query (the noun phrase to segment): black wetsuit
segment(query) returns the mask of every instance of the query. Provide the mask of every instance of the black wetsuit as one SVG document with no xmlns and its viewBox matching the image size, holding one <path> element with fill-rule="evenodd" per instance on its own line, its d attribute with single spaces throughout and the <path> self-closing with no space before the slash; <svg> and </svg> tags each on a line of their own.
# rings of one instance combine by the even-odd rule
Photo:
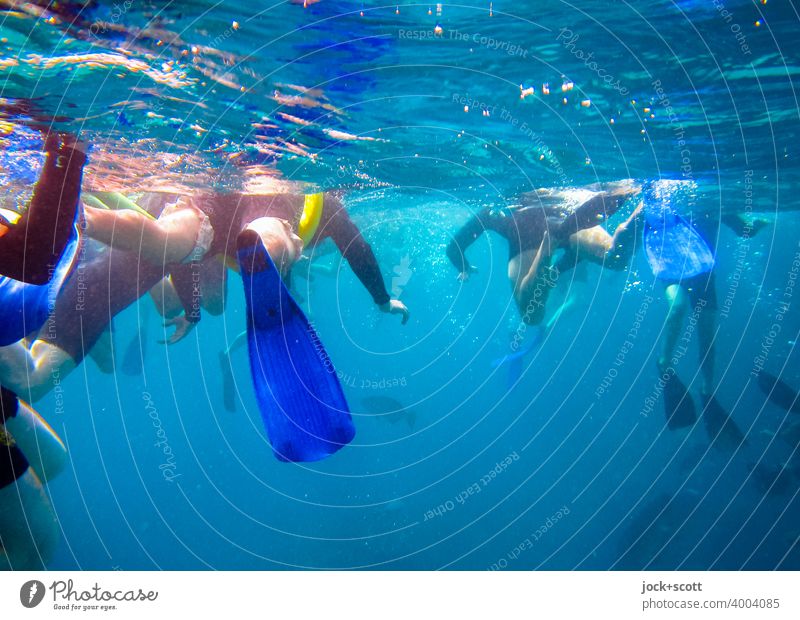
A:
<svg viewBox="0 0 800 620">
<path fill-rule="evenodd" d="M 196 284 L 193 278 L 193 264 L 156 265 L 143 260 L 135 253 L 110 248 L 92 261 L 79 264 L 61 290 L 52 315 L 39 334 L 39 338 L 56 345 L 78 362 L 91 350 L 114 316 L 141 297 L 166 276 L 171 275 L 187 315 L 196 311 L 199 318 Z M 267 216 L 296 221 L 300 214 L 292 205 L 302 208 L 303 196 L 295 200 L 275 200 L 271 197 L 236 195 L 232 194 L 194 201 L 194 205 L 209 216 L 214 230 L 214 240 L 204 260 L 215 260 L 219 254 L 235 257 L 236 239 L 243 228 L 254 219 Z M 329 237 L 335 242 L 357 276 L 371 294 L 376 304 L 385 304 L 390 298 L 373 251 L 338 200 L 326 194 L 321 220 L 311 244 Z M 141 200 L 139 205 L 153 213 L 159 213 L 171 200 L 167 194 Z"/>
<path fill-rule="evenodd" d="M 72 233 L 80 192 L 83 167 L 86 161 L 86 155 L 68 144 L 64 144 L 59 136 L 49 136 L 46 142 L 46 158 L 29 206 L 15 225 L 0 218 L 0 275 L 26 283 L 39 285 L 48 283 Z"/>
<path fill-rule="evenodd" d="M 509 242 L 509 261 L 525 251 L 538 250 L 547 231 L 556 247 L 564 246 L 568 241 L 570 236 L 582 229 L 594 227 L 612 215 L 629 196 L 598 193 L 569 213 L 557 207 L 538 204 L 535 197 L 531 197 L 527 202 L 534 203 L 512 209 L 498 210 L 484 209 L 471 218 L 456 234 L 448 245 L 447 254 L 453 265 L 461 272 L 467 272 L 471 266 L 464 253 L 469 246 L 485 231 L 490 230 L 499 234 Z"/>
<path fill-rule="evenodd" d="M 16 416 L 18 408 L 18 400 L 14 393 L 4 388 L 0 388 L 0 488 L 7 486 L 22 476 L 29 469 L 29 463 L 11 435 L 5 429 L 6 420 Z"/>
</svg>

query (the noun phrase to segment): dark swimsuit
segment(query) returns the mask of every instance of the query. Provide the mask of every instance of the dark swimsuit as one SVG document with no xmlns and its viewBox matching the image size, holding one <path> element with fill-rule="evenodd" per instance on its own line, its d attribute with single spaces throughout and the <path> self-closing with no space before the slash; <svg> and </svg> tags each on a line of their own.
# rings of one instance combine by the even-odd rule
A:
<svg viewBox="0 0 800 620">
<path fill-rule="evenodd" d="M 18 403 L 16 395 L 4 388 L 0 388 L 0 488 L 7 486 L 22 476 L 29 469 L 29 463 L 11 435 L 5 429 L 6 420 L 17 415 Z"/>
</svg>

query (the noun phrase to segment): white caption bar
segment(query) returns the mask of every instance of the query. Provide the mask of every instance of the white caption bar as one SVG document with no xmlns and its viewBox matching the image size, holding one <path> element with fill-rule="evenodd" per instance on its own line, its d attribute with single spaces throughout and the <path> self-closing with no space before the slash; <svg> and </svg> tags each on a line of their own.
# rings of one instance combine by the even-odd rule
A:
<svg viewBox="0 0 800 620">
<path fill-rule="evenodd" d="M 0 618 L 79 618 L 88 617 L 170 619 L 185 617 L 260 618 L 322 618 L 407 620 L 411 618 L 497 618 L 584 617 L 621 619 L 634 618 L 800 618 L 798 573 L 660 572 L 647 573 L 461 572 L 282 573 L 237 572 L 78 572 L 74 573 L 5 573 L 0 579 Z"/>
</svg>

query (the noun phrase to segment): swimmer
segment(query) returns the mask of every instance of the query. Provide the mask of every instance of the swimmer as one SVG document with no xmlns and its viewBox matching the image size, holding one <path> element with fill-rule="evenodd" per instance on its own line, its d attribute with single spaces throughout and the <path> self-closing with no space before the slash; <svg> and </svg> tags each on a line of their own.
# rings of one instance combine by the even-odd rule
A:
<svg viewBox="0 0 800 620">
<path fill-rule="evenodd" d="M 71 265 L 77 243 L 75 224 L 83 168 L 86 162 L 86 147 L 67 134 L 48 134 L 44 142 L 45 159 L 30 201 L 22 214 L 4 209 L 0 218 L 0 295 L 3 323 L 0 333 L 0 344 L 11 343 L 38 329 L 47 317 L 49 301 L 58 291 Z M 5 387 L 0 387 L 0 570 L 40 570 L 46 567 L 52 557 L 58 538 L 58 528 L 53 509 L 42 486 L 64 469 L 66 449 L 56 434 L 37 413 Z"/>
<path fill-rule="evenodd" d="M 207 306 L 217 315 L 223 308 L 226 260 L 235 260 L 237 234 L 249 227 L 259 226 L 271 228 L 270 219 L 285 220 L 294 234 L 297 230 L 308 198 L 300 195 L 254 195 L 209 193 L 191 197 L 155 193 L 146 195 L 138 202 L 145 210 L 159 217 L 152 220 L 133 210 L 109 210 L 86 207 L 86 235 L 118 248 L 140 253 L 143 259 L 156 264 L 202 264 L 206 293 L 201 297 L 214 296 Z M 403 325 L 408 321 L 409 313 L 405 304 L 389 297 L 373 251 L 347 213 L 337 195 L 327 193 L 312 195 L 319 197 L 319 214 L 312 233 L 304 242 L 304 246 L 312 248 L 328 238 L 332 239 L 382 312 L 401 315 Z M 158 286 L 157 297 L 166 313 L 174 315 L 177 308 L 175 301 L 179 297 L 185 311 L 184 318 L 176 321 L 180 335 L 174 342 L 184 336 L 199 319 L 195 290 L 192 284 L 192 275 L 199 269 L 190 267 L 173 267 L 171 280 Z"/>
<path fill-rule="evenodd" d="M 339 380 L 315 330 L 287 289 L 291 269 L 305 246 L 313 246 L 331 237 L 381 311 L 400 315 L 404 325 L 410 315 L 405 305 L 388 294 L 374 253 L 344 209 L 338 197 L 331 193 L 302 196 L 288 194 L 258 195 L 203 193 L 189 197 L 163 196 L 157 221 L 138 214 L 107 211 L 93 212 L 87 220 L 87 233 L 128 250 L 139 251 L 144 261 L 155 264 L 171 261 L 196 264 L 222 257 L 215 269 L 225 272 L 228 261 L 236 260 L 242 277 L 248 309 L 247 328 L 251 370 L 256 394 L 275 454 L 282 461 L 314 461 L 329 456 L 351 440 L 355 432 Z M 177 328 L 173 339 L 182 337 L 200 317 L 191 317 L 183 291 L 193 283 L 174 270 L 170 281 L 184 308 L 184 321 Z M 149 199 L 148 208 L 158 211 L 158 200 Z"/>
<path fill-rule="evenodd" d="M 38 414 L 9 390 L 0 387 L 0 570 L 40 570 L 45 568 L 52 558 L 58 539 L 58 526 L 51 503 L 43 487 L 64 469 L 66 462 L 66 449 L 56 434 Z"/>
<path fill-rule="evenodd" d="M 712 438 L 721 438 L 726 445 L 742 444 L 741 433 L 715 397 L 715 342 L 717 302 L 714 276 L 715 256 L 707 240 L 716 237 L 709 229 L 703 234 L 698 228 L 711 228 L 714 223 L 703 218 L 687 221 L 681 212 L 681 205 L 695 189 L 690 182 L 672 180 L 645 182 L 642 194 L 642 201 L 612 235 L 604 231 L 597 238 L 609 240 L 607 244 L 597 243 L 593 245 L 597 252 L 580 255 L 575 254 L 560 263 L 562 272 L 583 258 L 588 258 L 608 269 L 624 269 L 630 261 L 639 237 L 633 231 L 640 230 L 645 252 L 653 274 L 664 286 L 664 293 L 668 306 L 657 364 L 658 372 L 664 383 L 663 395 L 669 428 L 675 429 L 692 425 L 697 418 L 692 398 L 676 373 L 676 350 L 689 312 L 696 327 L 698 342 L 698 361 L 701 377 L 700 393 L 706 428 Z M 727 216 L 720 220 L 736 234 L 749 237 L 768 223 L 762 218 L 746 222 L 741 217 Z M 601 252 L 603 245 L 609 246 L 605 253 Z"/>
<path fill-rule="evenodd" d="M 636 182 L 627 180 L 614 183 L 602 184 L 580 189 L 541 189 L 522 195 L 521 204 L 498 211 L 484 209 L 468 221 L 456 234 L 447 247 L 447 256 L 459 272 L 458 279 L 465 282 L 476 270 L 465 257 L 466 250 L 484 231 L 491 230 L 505 238 L 509 246 L 508 275 L 517 307 L 524 322 L 528 325 L 540 325 L 545 315 L 546 303 L 550 290 L 555 286 L 559 273 L 557 266 L 552 264 L 552 258 L 558 248 L 584 254 L 602 256 L 614 245 L 614 239 L 599 226 L 604 219 L 611 216 L 627 199 L 640 191 Z"/>
</svg>

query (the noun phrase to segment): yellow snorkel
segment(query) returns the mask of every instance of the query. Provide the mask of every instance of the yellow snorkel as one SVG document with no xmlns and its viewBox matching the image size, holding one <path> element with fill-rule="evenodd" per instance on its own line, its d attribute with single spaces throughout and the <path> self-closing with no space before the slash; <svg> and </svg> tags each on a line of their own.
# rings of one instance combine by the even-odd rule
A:
<svg viewBox="0 0 800 620">
<path fill-rule="evenodd" d="M 305 247 L 309 244 L 315 235 L 321 219 L 324 202 L 324 194 L 321 192 L 305 196 L 304 207 L 299 221 L 297 234 L 303 240 Z"/>
</svg>

